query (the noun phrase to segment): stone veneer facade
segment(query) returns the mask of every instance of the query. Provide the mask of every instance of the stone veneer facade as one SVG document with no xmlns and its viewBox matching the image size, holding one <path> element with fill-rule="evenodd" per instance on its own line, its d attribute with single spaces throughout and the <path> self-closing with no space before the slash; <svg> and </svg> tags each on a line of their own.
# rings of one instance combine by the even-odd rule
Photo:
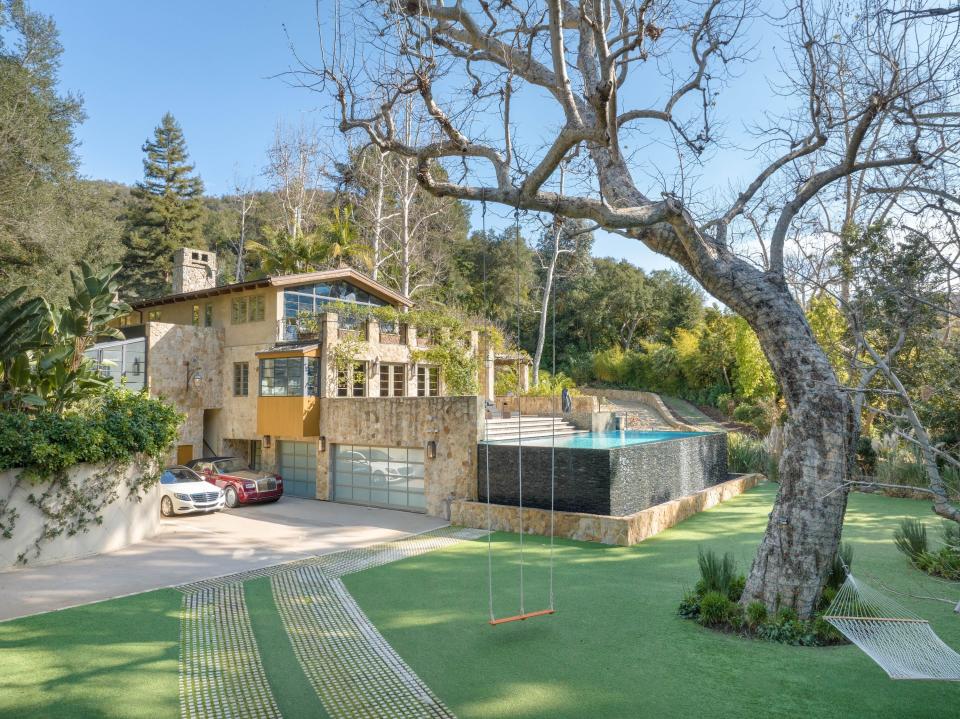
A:
<svg viewBox="0 0 960 719">
<path fill-rule="evenodd" d="M 659 533 L 698 513 L 745 492 L 766 479 L 759 473 L 738 476 L 689 495 L 656 505 L 627 516 L 617 516 L 557 511 L 552 518 L 553 536 L 582 541 L 587 541 L 626 546 L 631 546 Z M 520 532 L 520 511 L 517 507 L 494 504 L 489 506 L 483 501 L 459 500 L 452 503 L 450 520 L 455 525 L 498 531 Z M 551 512 L 542 509 L 524 508 L 523 513 L 523 532 L 549 536 L 551 529 Z"/>
<path fill-rule="evenodd" d="M 519 501 L 519 477 L 522 469 L 524 506 L 550 508 L 552 477 L 554 509 L 604 515 L 624 516 L 661 503 L 696 492 L 725 480 L 727 476 L 727 443 L 725 433 L 703 433 L 666 440 L 599 449 L 540 446 L 490 443 L 480 445 L 478 451 L 480 467 L 490 466 L 490 489 L 492 502 L 499 504 L 517 505 Z M 486 477 L 484 472 L 478 479 L 480 499 L 486 500 Z"/>
<path fill-rule="evenodd" d="M 460 397 L 404 398 L 321 398 L 320 403 L 320 435 L 326 443 L 326 451 L 318 454 L 317 499 L 330 499 L 332 494 L 330 478 L 334 445 L 349 444 L 427 449 L 429 441 L 436 442 L 436 456 L 431 459 L 429 451 L 425 453 L 424 481 L 425 487 L 426 514 L 450 517 L 450 502 L 459 499 L 476 499 L 477 478 L 476 449 L 481 431 L 483 404 L 482 398 L 475 396 Z"/>
<path fill-rule="evenodd" d="M 205 411 L 222 407 L 224 392 L 223 366 L 224 332 L 222 328 L 193 326 L 152 321 L 147 323 L 145 332 L 147 343 L 147 384 L 151 394 L 173 402 L 186 418 L 180 429 L 179 445 L 191 445 L 194 458 L 203 455 Z M 200 379 L 197 383 L 192 380 L 195 375 Z"/>
</svg>

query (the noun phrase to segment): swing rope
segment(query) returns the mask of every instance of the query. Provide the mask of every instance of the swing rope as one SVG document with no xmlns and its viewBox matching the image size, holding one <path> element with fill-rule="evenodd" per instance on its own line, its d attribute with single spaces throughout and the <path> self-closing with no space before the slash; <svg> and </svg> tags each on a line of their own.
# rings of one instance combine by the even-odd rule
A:
<svg viewBox="0 0 960 719">
<path fill-rule="evenodd" d="M 519 542 L 520 561 L 519 566 L 520 604 L 520 615 L 525 614 L 524 580 L 524 533 L 523 510 L 522 441 L 522 392 L 521 373 L 522 369 L 520 349 L 521 343 L 521 302 L 522 298 L 521 283 L 521 246 L 519 220 L 520 216 L 519 206 L 514 207 L 514 224 L 517 273 L 516 296 L 516 324 L 517 364 L 516 381 L 517 411 L 518 483 L 519 530 L 520 537 Z"/>
<path fill-rule="evenodd" d="M 554 415 L 551 419 L 550 540 L 549 551 L 549 603 L 547 609 L 527 613 L 525 603 L 525 575 L 522 457 L 523 441 L 523 431 L 521 397 L 522 387 L 522 357 L 519 351 L 522 325 L 522 300 L 520 210 L 519 206 L 514 206 L 514 226 L 517 267 L 516 310 L 517 351 L 516 368 L 517 417 L 519 542 L 520 546 L 519 579 L 519 594 L 520 614 L 496 619 L 494 605 L 493 586 L 492 537 L 492 507 L 490 487 L 489 444 L 489 423 L 485 422 L 484 440 L 485 454 L 486 514 L 488 534 L 487 540 L 488 598 L 489 625 L 496 625 L 554 613 L 554 525 L 556 422 L 557 395 L 553 395 L 553 407 Z M 553 304 L 552 339 L 551 343 L 552 369 L 556 374 L 556 289 L 554 283 L 551 287 L 551 300 Z M 483 300 L 485 310 L 487 306 L 487 263 L 485 244 L 482 261 L 483 281 Z M 482 232 L 486 244 L 486 202 L 484 198 L 481 202 L 482 212 Z M 490 322 L 488 314 L 484 319 L 487 330 L 487 345 L 485 352 L 490 356 Z M 485 380 L 489 391 L 490 372 L 489 367 Z"/>
<path fill-rule="evenodd" d="M 492 533 L 491 529 L 492 521 L 489 461 L 489 424 L 485 419 L 484 424 L 485 472 L 486 486 L 487 551 L 488 577 L 488 607 L 489 617 L 491 622 L 495 620 L 493 587 L 492 550 Z M 493 359 L 489 358 L 491 337 L 490 325 L 486 306 L 487 286 L 487 254 L 484 244 L 484 250 L 482 258 L 482 280 L 486 336 L 484 349 L 485 383 L 489 382 L 491 373 L 487 367 L 488 362 L 492 363 Z M 482 229 L 483 243 L 487 242 L 486 227 L 486 214 L 487 208 L 485 198 L 482 202 Z M 487 391 L 491 391 L 488 386 Z"/>
</svg>

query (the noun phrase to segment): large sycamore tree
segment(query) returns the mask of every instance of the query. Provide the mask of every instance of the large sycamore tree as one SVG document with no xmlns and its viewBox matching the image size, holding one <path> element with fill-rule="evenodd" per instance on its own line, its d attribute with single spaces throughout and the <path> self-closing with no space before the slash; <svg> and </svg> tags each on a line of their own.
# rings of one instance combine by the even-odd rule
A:
<svg viewBox="0 0 960 719">
<path fill-rule="evenodd" d="M 778 493 L 764 537 L 753 562 L 742 600 L 794 608 L 804 618 L 814 610 L 839 542 L 859 425 L 848 390 L 841 385 L 784 278 L 785 244 L 804 241 L 803 220 L 813 211 L 829 213 L 852 187 L 869 187 L 872 193 L 896 192 L 903 207 L 912 189 L 928 189 L 950 175 L 957 139 L 957 22 L 902 12 L 904 2 L 885 1 L 756 3 L 751 0 L 500 0 L 489 2 L 343 0 L 321 19 L 322 59 L 304 67 L 303 84 L 329 91 L 337 104 L 341 131 L 361 135 L 381 151 L 415 159 L 420 186 L 436 195 L 585 220 L 675 260 L 713 296 L 744 317 L 756 333 L 779 383 L 788 411 Z M 392 120 L 394 108 L 413 97 L 433 121 L 433 131 L 411 144 Z M 756 62 L 767 69 L 751 103 L 725 104 L 727 80 Z M 733 140 L 716 149 L 722 125 L 738 128 L 748 123 L 753 143 L 741 149 L 738 165 L 755 168 L 731 186 L 728 179 Z M 558 180 L 561 163 L 569 167 L 562 192 Z M 720 177 L 711 187 L 702 178 Z"/>
</svg>

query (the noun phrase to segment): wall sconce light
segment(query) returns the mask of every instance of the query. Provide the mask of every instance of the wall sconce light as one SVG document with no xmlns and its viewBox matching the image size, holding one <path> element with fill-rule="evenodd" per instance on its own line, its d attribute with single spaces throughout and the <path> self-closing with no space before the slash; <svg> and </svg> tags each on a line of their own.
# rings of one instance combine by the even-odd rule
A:
<svg viewBox="0 0 960 719">
<path fill-rule="evenodd" d="M 327 448 L 327 440 L 325 436 L 319 436 L 319 452 L 326 452 Z"/>
<path fill-rule="evenodd" d="M 263 447 L 268 449 L 271 448 L 272 440 L 271 436 L 269 435 L 264 435 L 263 440 Z"/>
<path fill-rule="evenodd" d="M 435 459 L 437 452 L 437 444 L 435 440 L 431 440 L 427 442 L 427 457 L 431 459 Z"/>
</svg>

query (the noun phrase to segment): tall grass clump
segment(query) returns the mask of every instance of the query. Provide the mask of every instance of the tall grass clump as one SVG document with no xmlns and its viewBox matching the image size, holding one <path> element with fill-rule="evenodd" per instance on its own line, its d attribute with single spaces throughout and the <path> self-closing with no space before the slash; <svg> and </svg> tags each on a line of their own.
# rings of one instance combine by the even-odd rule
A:
<svg viewBox="0 0 960 719">
<path fill-rule="evenodd" d="M 742 433 L 730 432 L 727 436 L 728 460 L 728 471 L 735 473 L 762 473 L 772 480 L 776 481 L 777 462 L 776 458 L 769 450 L 765 441 Z"/>
</svg>

